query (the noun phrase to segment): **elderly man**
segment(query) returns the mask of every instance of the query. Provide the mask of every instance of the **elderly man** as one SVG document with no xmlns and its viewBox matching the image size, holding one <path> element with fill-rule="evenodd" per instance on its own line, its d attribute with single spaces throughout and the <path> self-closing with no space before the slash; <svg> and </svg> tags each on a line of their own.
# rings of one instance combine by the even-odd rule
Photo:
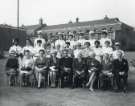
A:
<svg viewBox="0 0 135 106">
<path fill-rule="evenodd" d="M 117 90 L 120 91 L 118 90 L 123 90 L 125 93 L 127 89 L 127 84 L 128 72 L 129 68 L 128 63 L 126 59 L 124 59 L 122 55 L 123 55 L 121 51 L 119 51 L 116 53 L 117 59 L 113 60 L 112 64 L 113 66 L 112 71 L 114 75 L 115 81 L 116 79 Z M 123 80 L 123 83 L 120 81 Z"/>
</svg>

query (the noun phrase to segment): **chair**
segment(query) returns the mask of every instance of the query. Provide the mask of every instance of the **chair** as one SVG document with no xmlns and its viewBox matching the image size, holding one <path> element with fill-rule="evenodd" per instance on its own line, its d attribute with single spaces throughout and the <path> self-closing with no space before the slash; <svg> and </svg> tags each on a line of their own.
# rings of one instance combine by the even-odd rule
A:
<svg viewBox="0 0 135 106">
<path fill-rule="evenodd" d="M 101 75 L 98 82 L 98 88 L 101 88 L 101 84 L 102 80 L 106 81 L 110 81 L 111 83 L 110 84 L 112 88 L 114 85 L 114 77 L 112 72 L 107 72 L 109 73 L 101 73 L 105 76 L 104 77 L 101 81 Z"/>
<path fill-rule="evenodd" d="M 18 82 L 18 71 L 14 69 L 9 69 L 7 72 L 8 78 L 8 82 L 9 86 L 17 86 Z"/>
<path fill-rule="evenodd" d="M 35 87 L 36 81 L 35 75 L 33 71 L 30 72 L 30 73 L 26 71 L 22 70 L 20 70 L 19 73 L 19 85 L 20 87 L 24 86 L 28 86 Z"/>
<path fill-rule="evenodd" d="M 67 84 L 71 85 L 73 82 L 73 78 L 72 69 L 67 68 L 66 70 L 64 69 L 62 70 L 64 71 L 60 73 L 60 76 L 58 82 L 59 80 L 59 84 L 62 89 L 65 85 L 65 83 L 67 87 Z M 66 83 L 67 81 L 68 83 Z"/>
</svg>

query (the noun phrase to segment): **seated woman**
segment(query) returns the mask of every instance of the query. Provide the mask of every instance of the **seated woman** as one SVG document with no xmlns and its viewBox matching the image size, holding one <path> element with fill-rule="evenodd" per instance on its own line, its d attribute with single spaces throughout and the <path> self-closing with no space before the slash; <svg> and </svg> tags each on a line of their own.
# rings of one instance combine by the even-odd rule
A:
<svg viewBox="0 0 135 106">
<path fill-rule="evenodd" d="M 6 73 L 8 77 L 8 82 L 10 86 L 15 85 L 15 79 L 16 77 L 17 78 L 18 70 L 19 66 L 18 59 L 16 56 L 16 55 L 15 51 L 11 51 L 9 55 L 9 58 L 8 58 L 5 68 L 6 66 Z M 17 80 L 17 79 L 16 79 L 16 80 Z"/>
<path fill-rule="evenodd" d="M 34 61 L 29 50 L 25 50 L 24 52 L 24 56 L 23 57 L 20 61 L 19 65 L 21 66 L 19 67 L 20 73 L 20 79 L 21 83 L 19 83 L 24 85 L 24 86 L 28 85 L 29 78 L 33 73 L 34 65 Z"/>
<path fill-rule="evenodd" d="M 65 78 L 68 78 L 68 83 L 71 87 L 72 86 L 72 82 L 73 70 L 72 66 L 73 64 L 73 59 L 74 58 L 70 57 L 69 58 L 68 51 L 64 50 L 63 52 L 63 56 L 60 60 L 60 66 L 59 64 L 60 68 L 60 75 L 61 83 L 61 87 L 65 87 L 63 86 Z"/>
<path fill-rule="evenodd" d="M 37 57 L 37 59 L 35 61 L 35 68 L 36 78 L 38 82 L 38 88 L 41 88 L 41 82 L 44 77 L 45 79 L 44 78 L 45 82 L 47 77 L 49 64 L 46 60 L 45 53 L 44 49 L 40 49 L 42 50 L 39 50 L 39 57 Z"/>
<path fill-rule="evenodd" d="M 110 55 L 111 54 L 105 53 L 103 57 L 102 66 L 102 70 L 100 74 L 101 88 L 103 88 L 105 90 L 113 86 L 113 80 L 112 67 L 112 61 L 110 59 Z"/>
<path fill-rule="evenodd" d="M 86 65 L 84 59 L 82 59 L 82 55 L 80 53 L 76 59 L 74 59 L 73 64 L 73 74 L 74 72 L 73 79 L 73 86 L 76 87 L 80 86 L 80 83 L 83 88 L 86 80 Z"/>
<path fill-rule="evenodd" d="M 49 77 L 48 82 L 49 82 L 51 87 L 56 87 L 56 83 L 58 71 L 59 66 L 56 58 L 56 52 L 52 52 L 51 55 L 51 60 L 49 66 Z"/>
<path fill-rule="evenodd" d="M 91 53 L 90 56 L 91 57 L 88 57 L 86 61 L 88 73 L 89 75 L 89 79 L 87 85 L 86 83 L 87 88 L 88 86 L 90 91 L 94 91 L 93 86 L 96 79 L 99 74 L 99 73 L 101 69 L 101 65 L 99 61 L 95 59 L 95 53 Z"/>
</svg>

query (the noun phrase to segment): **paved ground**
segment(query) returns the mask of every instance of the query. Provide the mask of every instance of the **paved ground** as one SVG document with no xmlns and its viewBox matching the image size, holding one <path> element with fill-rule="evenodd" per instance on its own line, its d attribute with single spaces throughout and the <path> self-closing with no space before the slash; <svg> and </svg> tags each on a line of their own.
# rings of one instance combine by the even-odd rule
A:
<svg viewBox="0 0 135 106">
<path fill-rule="evenodd" d="M 5 60 L 0 60 L 0 106 L 135 106 L 135 73 L 132 69 L 129 74 L 129 91 L 127 94 L 121 93 L 116 93 L 108 91 L 97 91 L 92 93 L 90 92 L 86 89 L 69 89 L 67 88 L 63 89 L 55 88 L 51 88 L 41 89 L 39 90 L 35 88 L 21 88 L 15 87 L 17 88 L 12 87 L 12 88 L 7 86 L 6 79 L 6 77 L 4 73 L 4 68 Z"/>
</svg>

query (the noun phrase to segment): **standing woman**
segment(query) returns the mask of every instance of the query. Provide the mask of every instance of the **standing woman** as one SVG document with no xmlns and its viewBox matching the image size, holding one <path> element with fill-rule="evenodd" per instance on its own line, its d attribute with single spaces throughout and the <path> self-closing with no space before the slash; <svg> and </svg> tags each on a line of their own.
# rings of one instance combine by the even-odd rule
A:
<svg viewBox="0 0 135 106">
<path fill-rule="evenodd" d="M 44 79 L 45 80 L 46 80 L 48 72 L 49 63 L 48 62 L 50 61 L 46 61 L 45 52 L 45 51 L 46 50 L 43 49 L 39 50 L 39 55 L 35 61 L 35 68 L 36 78 L 38 82 L 38 88 L 41 88 L 41 84 L 43 77 Z"/>
</svg>

